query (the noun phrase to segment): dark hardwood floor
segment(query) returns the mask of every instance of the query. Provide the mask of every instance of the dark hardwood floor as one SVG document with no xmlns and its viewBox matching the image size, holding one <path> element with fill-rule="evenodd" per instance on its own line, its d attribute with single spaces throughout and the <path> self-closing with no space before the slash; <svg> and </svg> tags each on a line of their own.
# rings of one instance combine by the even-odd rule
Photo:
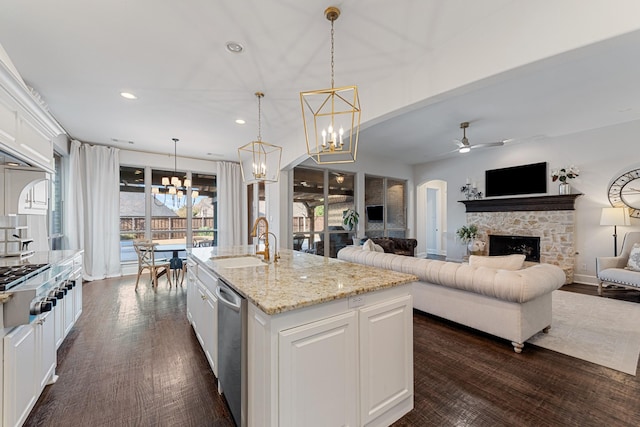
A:
<svg viewBox="0 0 640 427">
<path fill-rule="evenodd" d="M 27 421 L 25 426 L 233 426 L 223 401 L 216 392 L 215 379 L 186 319 L 186 288 L 170 289 L 162 278 L 156 294 L 145 284 L 134 293 L 135 276 L 84 283 L 84 313 L 58 352 L 58 382 L 46 388 Z M 640 380 L 636 377 L 530 345 L 526 345 L 522 354 L 515 354 L 509 342 L 416 311 L 414 316 L 415 408 L 394 426 L 640 426 Z M 588 294 L 595 293 L 594 286 L 570 285 L 564 289 Z M 637 301 L 635 294 L 623 292 L 628 300 Z"/>
</svg>

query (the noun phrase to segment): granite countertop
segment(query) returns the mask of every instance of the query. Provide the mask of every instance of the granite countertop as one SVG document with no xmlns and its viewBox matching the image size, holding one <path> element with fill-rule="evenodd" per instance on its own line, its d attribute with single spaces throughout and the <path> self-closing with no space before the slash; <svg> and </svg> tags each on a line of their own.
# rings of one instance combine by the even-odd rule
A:
<svg viewBox="0 0 640 427">
<path fill-rule="evenodd" d="M 276 263 L 270 263 L 254 267 L 232 268 L 217 268 L 214 262 L 218 259 L 244 255 L 255 255 L 255 249 L 251 246 L 240 246 L 224 249 L 215 247 L 205 248 L 193 248 L 189 250 L 190 254 L 199 264 L 213 271 L 232 286 L 242 295 L 268 315 L 280 313 L 333 300 L 401 285 L 417 280 L 417 276 L 342 261 L 335 259 L 284 249 L 279 252 L 281 259 Z"/>
</svg>

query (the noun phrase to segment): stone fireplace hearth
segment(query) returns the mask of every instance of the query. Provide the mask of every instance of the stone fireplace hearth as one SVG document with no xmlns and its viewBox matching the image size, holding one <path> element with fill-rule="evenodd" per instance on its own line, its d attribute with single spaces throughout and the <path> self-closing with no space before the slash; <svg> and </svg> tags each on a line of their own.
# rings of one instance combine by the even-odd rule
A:
<svg viewBox="0 0 640 427">
<path fill-rule="evenodd" d="M 566 283 L 572 283 L 573 279 L 575 259 L 575 245 L 574 240 L 575 220 L 574 199 L 580 195 L 573 194 L 566 196 L 548 196 L 501 199 L 488 199 L 469 201 L 461 201 L 467 206 L 467 223 L 477 225 L 479 232 L 479 238 L 487 242 L 489 247 L 487 253 L 492 254 L 490 235 L 531 237 L 539 238 L 539 262 L 557 265 L 564 270 L 567 278 Z"/>
</svg>

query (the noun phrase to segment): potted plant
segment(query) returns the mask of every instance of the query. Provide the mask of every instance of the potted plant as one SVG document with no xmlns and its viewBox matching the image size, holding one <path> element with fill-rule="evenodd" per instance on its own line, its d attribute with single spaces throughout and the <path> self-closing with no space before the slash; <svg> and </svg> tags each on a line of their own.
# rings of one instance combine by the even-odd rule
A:
<svg viewBox="0 0 640 427">
<path fill-rule="evenodd" d="M 477 226 L 473 224 L 469 225 L 470 226 L 464 225 L 455 232 L 460 240 L 465 243 L 468 243 L 477 237 L 478 231 Z"/>
<path fill-rule="evenodd" d="M 359 214 L 355 210 L 351 209 L 343 210 L 343 222 L 344 228 L 348 231 L 354 230 L 357 226 L 359 219 Z"/>
<path fill-rule="evenodd" d="M 478 229 L 476 225 L 472 224 L 468 226 L 464 225 L 456 231 L 456 234 L 461 241 L 467 245 L 467 249 L 468 253 L 477 252 L 481 252 L 481 248 L 475 244 L 475 240 L 478 235 Z"/>
<path fill-rule="evenodd" d="M 559 186 L 559 194 L 570 194 L 571 190 L 568 180 L 573 179 L 579 176 L 579 169 L 572 165 L 566 169 L 566 167 L 559 169 L 553 170 L 551 174 L 552 182 L 560 181 Z"/>
</svg>

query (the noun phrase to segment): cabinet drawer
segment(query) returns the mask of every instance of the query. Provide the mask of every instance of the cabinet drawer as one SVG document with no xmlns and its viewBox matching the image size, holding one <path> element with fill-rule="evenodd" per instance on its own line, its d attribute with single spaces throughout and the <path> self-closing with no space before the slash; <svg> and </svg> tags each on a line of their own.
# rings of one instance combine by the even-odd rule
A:
<svg viewBox="0 0 640 427">
<path fill-rule="evenodd" d="M 214 295 L 218 279 L 216 275 L 208 271 L 204 268 L 199 268 L 196 274 L 198 278 L 206 287 Z"/>
</svg>

